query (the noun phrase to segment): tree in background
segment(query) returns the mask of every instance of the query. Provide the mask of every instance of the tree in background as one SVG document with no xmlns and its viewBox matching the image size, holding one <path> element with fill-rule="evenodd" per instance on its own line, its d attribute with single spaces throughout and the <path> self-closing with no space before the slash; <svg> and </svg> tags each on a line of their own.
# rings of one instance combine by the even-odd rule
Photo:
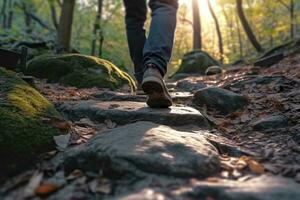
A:
<svg viewBox="0 0 300 200">
<path fill-rule="evenodd" d="M 242 7 L 243 1 L 241 0 L 236 0 L 237 10 L 238 15 L 245 32 L 249 40 L 253 46 L 256 50 L 258 52 L 263 52 L 263 48 L 262 47 L 256 38 L 256 37 L 250 26 L 246 17 L 243 10 L 243 5 Z"/>
<path fill-rule="evenodd" d="M 91 55 L 96 55 L 96 48 L 97 38 L 99 42 L 99 49 L 98 54 L 100 58 L 102 55 L 102 49 L 104 37 L 103 35 L 103 31 L 101 25 L 102 20 L 103 4 L 103 0 L 98 0 L 98 5 L 96 17 L 93 30 L 93 36 L 91 50 Z"/>
<path fill-rule="evenodd" d="M 202 43 L 201 26 L 200 12 L 199 7 L 199 1 L 197 0 L 192 0 L 193 19 L 193 48 L 196 49 L 201 49 L 202 47 Z"/>
<path fill-rule="evenodd" d="M 62 6 L 61 14 L 59 23 L 58 32 L 58 41 L 61 46 L 62 46 L 63 50 L 64 51 L 69 52 L 70 50 L 71 35 L 73 19 L 74 10 L 75 4 L 75 0 L 64 0 Z"/>
<path fill-rule="evenodd" d="M 211 4 L 210 0 L 207 0 L 208 6 L 211 14 L 214 20 L 216 28 L 216 30 L 218 38 L 218 43 L 220 56 L 220 60 L 223 64 L 223 58 L 224 54 L 223 43 L 222 35 L 218 19 L 215 13 Z"/>
</svg>

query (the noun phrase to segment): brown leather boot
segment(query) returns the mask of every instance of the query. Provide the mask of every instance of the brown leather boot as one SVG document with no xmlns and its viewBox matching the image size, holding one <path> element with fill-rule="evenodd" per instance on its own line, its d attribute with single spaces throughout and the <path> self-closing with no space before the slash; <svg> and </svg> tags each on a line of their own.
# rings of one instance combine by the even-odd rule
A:
<svg viewBox="0 0 300 200">
<path fill-rule="evenodd" d="M 172 100 L 164 81 L 162 76 L 158 69 L 152 64 L 148 64 L 145 72 L 143 77 L 142 88 L 147 95 L 148 95 L 147 104 L 149 107 L 154 108 L 167 108 L 171 106 L 172 104 Z"/>
</svg>

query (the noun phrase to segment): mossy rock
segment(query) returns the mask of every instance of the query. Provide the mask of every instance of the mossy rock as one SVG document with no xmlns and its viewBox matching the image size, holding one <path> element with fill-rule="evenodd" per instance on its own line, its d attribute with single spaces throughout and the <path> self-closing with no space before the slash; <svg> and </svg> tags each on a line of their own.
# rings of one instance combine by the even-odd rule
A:
<svg viewBox="0 0 300 200">
<path fill-rule="evenodd" d="M 54 147 L 53 136 L 61 134 L 59 130 L 50 127 L 46 124 L 42 122 L 42 118 L 47 117 L 59 117 L 59 114 L 51 103 L 47 100 L 38 92 L 17 76 L 16 73 L 0 68 L 0 156 L 1 160 L 0 171 L 0 177 L 13 173 L 19 170 L 19 168 L 24 168 L 24 163 L 30 163 L 38 154 L 49 151 Z"/>
<path fill-rule="evenodd" d="M 62 55 L 45 55 L 37 57 L 29 62 L 26 70 L 25 71 L 26 74 L 35 76 L 41 78 L 45 78 L 51 83 L 60 83 L 67 86 L 72 86 L 80 88 L 86 88 L 97 87 L 104 88 L 117 89 L 126 84 L 127 84 L 132 88 L 130 89 L 135 89 L 135 83 L 131 76 L 114 65 L 108 61 L 96 57 L 83 55 L 79 54 L 64 54 Z"/>
<path fill-rule="evenodd" d="M 205 71 L 206 71 L 208 67 L 213 66 L 220 66 L 220 63 L 216 60 L 210 55 L 207 52 L 199 50 L 195 50 L 184 55 L 181 66 L 180 66 L 178 72 L 177 70 L 176 74 L 180 73 L 195 74 L 205 75 Z"/>
</svg>

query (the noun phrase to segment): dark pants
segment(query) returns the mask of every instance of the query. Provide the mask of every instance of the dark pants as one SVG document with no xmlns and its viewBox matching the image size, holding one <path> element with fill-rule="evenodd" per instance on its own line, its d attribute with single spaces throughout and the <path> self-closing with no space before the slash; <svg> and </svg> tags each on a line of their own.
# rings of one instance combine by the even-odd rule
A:
<svg viewBox="0 0 300 200">
<path fill-rule="evenodd" d="M 152 19 L 149 34 L 147 39 L 145 33 L 144 24 L 146 20 L 147 12 L 147 7 L 146 0 L 124 0 L 126 11 L 126 19 L 125 17 L 127 36 L 131 59 L 134 62 L 135 76 L 138 82 L 142 83 L 143 73 L 147 64 L 151 63 L 157 66 L 163 76 L 164 76 L 167 70 L 167 66 L 171 56 L 176 25 L 176 15 L 178 7 L 178 3 L 177 0 L 150 0 L 149 5 L 152 12 Z"/>
</svg>

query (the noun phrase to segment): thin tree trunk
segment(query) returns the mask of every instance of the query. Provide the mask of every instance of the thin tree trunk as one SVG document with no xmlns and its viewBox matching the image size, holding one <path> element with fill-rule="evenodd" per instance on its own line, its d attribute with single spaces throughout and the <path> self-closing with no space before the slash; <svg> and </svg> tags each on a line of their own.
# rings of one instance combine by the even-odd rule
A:
<svg viewBox="0 0 300 200">
<path fill-rule="evenodd" d="M 102 27 L 101 26 L 102 16 L 103 0 L 98 0 L 98 6 L 97 13 L 94 25 L 93 33 L 93 37 L 91 49 L 91 55 L 95 56 L 96 54 L 96 48 L 97 40 L 99 37 L 99 56 L 101 56 L 102 52 L 102 41 L 101 43 L 102 29 L 101 31 Z"/>
<path fill-rule="evenodd" d="M 55 6 L 55 1 L 51 0 L 48 0 L 48 2 L 50 9 L 51 14 L 52 22 L 56 30 L 57 30 L 59 25 L 58 26 L 57 13 Z"/>
<path fill-rule="evenodd" d="M 8 5 L 8 7 L 9 11 L 6 25 L 6 28 L 11 29 L 12 25 L 13 17 L 14 12 L 13 14 L 14 0 L 9 0 Z"/>
<path fill-rule="evenodd" d="M 3 0 L 2 8 L 1 13 L 2 17 L 3 17 L 2 21 L 2 25 L 3 29 L 6 29 L 6 23 L 7 19 L 6 10 L 7 4 L 7 0 Z"/>
<path fill-rule="evenodd" d="M 290 24 L 291 22 L 290 29 L 290 34 L 292 39 L 294 39 L 294 32 L 295 34 L 294 30 L 294 26 L 295 18 L 294 11 L 295 7 L 294 0 L 290 0 Z"/>
<path fill-rule="evenodd" d="M 193 18 L 193 48 L 196 49 L 201 49 L 202 47 L 201 23 L 200 13 L 199 6 L 199 1 L 197 0 L 192 0 Z"/>
<path fill-rule="evenodd" d="M 32 21 L 32 19 L 28 11 L 27 12 L 27 7 L 26 3 L 23 2 L 22 5 L 22 7 L 24 15 L 25 22 L 26 28 L 26 33 L 31 33 L 32 31 L 31 27 Z"/>
<path fill-rule="evenodd" d="M 211 14 L 214 20 L 216 28 L 218 39 L 218 44 L 219 48 L 220 58 L 221 63 L 223 63 L 224 50 L 223 47 L 223 41 L 222 34 L 220 28 L 219 22 L 217 17 L 212 7 L 210 0 L 207 0 L 208 6 Z"/>
<path fill-rule="evenodd" d="M 263 48 L 262 47 L 257 40 L 250 26 L 244 13 L 242 3 L 244 1 L 240 0 L 236 0 L 237 8 L 237 12 L 242 25 L 247 36 L 249 40 L 253 46 L 256 50 L 258 52 L 263 52 Z"/>
<path fill-rule="evenodd" d="M 63 3 L 61 13 L 59 26 L 58 31 L 58 41 L 60 45 L 62 45 L 63 50 L 69 52 L 70 50 L 71 37 L 73 18 L 75 4 L 75 0 L 64 0 Z"/>
<path fill-rule="evenodd" d="M 241 33 L 240 29 L 240 25 L 238 19 L 238 18 L 235 14 L 236 23 L 237 27 L 237 32 L 239 44 L 240 57 L 243 58 L 243 42 Z"/>
</svg>

